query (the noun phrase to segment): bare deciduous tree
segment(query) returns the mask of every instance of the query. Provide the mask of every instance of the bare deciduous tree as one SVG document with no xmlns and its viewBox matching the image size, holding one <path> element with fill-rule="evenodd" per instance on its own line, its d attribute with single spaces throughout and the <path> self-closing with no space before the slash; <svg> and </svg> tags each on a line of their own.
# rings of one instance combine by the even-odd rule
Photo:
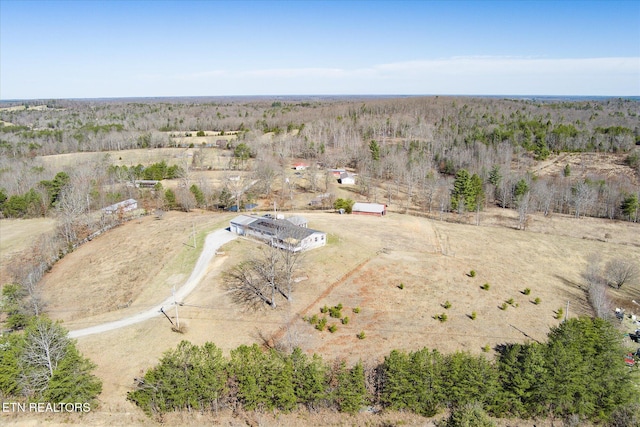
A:
<svg viewBox="0 0 640 427">
<path fill-rule="evenodd" d="M 527 224 L 528 216 L 531 193 L 527 191 L 522 197 L 517 200 L 518 222 L 518 228 L 521 230 L 525 230 Z"/>
<path fill-rule="evenodd" d="M 226 274 L 225 281 L 226 290 L 231 294 L 233 299 L 236 303 L 256 309 L 266 304 L 270 305 L 273 309 L 277 307 L 274 299 L 274 289 L 269 287 L 267 282 L 260 275 L 255 267 L 256 261 L 252 260 L 241 264 L 236 267 L 230 272 Z"/>
<path fill-rule="evenodd" d="M 246 262 L 239 265 L 226 275 L 226 289 L 232 294 L 235 302 L 254 308 L 267 304 L 276 309 L 278 295 L 289 301 L 292 299 L 295 272 L 299 264 L 302 252 L 297 244 L 302 237 L 304 229 L 293 225 L 276 228 L 271 242 L 261 248 L 260 255 Z"/>
<path fill-rule="evenodd" d="M 593 253 L 587 257 L 587 265 L 585 270 L 583 276 L 587 283 L 587 294 L 588 300 L 594 311 L 596 316 L 605 319 L 609 318 L 612 313 L 611 301 L 607 293 L 607 280 L 603 273 L 601 254 Z"/>
<path fill-rule="evenodd" d="M 46 389 L 59 363 L 66 355 L 70 340 L 62 327 L 46 318 L 38 317 L 33 325 L 26 330 L 24 349 L 20 360 L 21 372 L 20 382 L 24 393 L 28 395 L 41 392 Z"/>
<path fill-rule="evenodd" d="M 607 286 L 603 283 L 594 282 L 589 284 L 588 293 L 588 299 L 597 317 L 605 319 L 611 317 L 612 311 L 611 301 L 607 294 Z"/>
<path fill-rule="evenodd" d="M 638 265 L 638 260 L 629 260 L 622 258 L 614 258 L 607 263 L 605 267 L 605 276 L 609 284 L 618 288 L 618 289 L 627 283 L 634 283 L 640 275 L 640 268 Z"/>
</svg>

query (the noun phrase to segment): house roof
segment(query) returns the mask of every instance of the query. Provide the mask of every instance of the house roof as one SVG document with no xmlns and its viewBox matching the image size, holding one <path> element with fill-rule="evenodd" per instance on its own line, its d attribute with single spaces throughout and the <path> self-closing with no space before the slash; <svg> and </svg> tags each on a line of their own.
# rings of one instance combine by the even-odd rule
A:
<svg viewBox="0 0 640 427">
<path fill-rule="evenodd" d="M 294 225 L 299 226 L 303 224 L 307 224 L 308 222 L 308 220 L 302 216 L 298 215 L 295 215 L 285 219 Z"/>
<path fill-rule="evenodd" d="M 243 225 L 247 225 L 257 220 L 257 218 L 255 217 L 250 216 L 246 215 L 241 215 L 236 217 L 230 221 L 232 224 Z"/>
<path fill-rule="evenodd" d="M 322 232 L 315 230 L 297 226 L 286 220 L 280 220 L 261 217 L 252 222 L 249 227 L 253 230 L 259 231 L 265 234 L 276 237 L 281 240 L 285 241 L 300 240 L 304 239 L 316 233 L 322 233 Z"/>
<path fill-rule="evenodd" d="M 386 207 L 384 204 L 370 203 L 357 202 L 352 206 L 352 211 L 364 212 L 371 213 L 380 213 L 384 212 Z"/>
</svg>

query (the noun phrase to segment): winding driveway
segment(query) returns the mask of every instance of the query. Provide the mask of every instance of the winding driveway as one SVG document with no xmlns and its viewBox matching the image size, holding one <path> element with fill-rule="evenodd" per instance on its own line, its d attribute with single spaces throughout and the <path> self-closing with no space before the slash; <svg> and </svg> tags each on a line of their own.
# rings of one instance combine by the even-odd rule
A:
<svg viewBox="0 0 640 427">
<path fill-rule="evenodd" d="M 220 229 L 207 235 L 202 252 L 190 276 L 183 286 L 176 290 L 175 296 L 169 297 L 159 304 L 146 311 L 115 321 L 105 323 L 90 327 L 69 332 L 69 337 L 76 338 L 105 332 L 139 323 L 160 315 L 162 307 L 174 305 L 174 301 L 180 301 L 185 299 L 196 287 L 203 278 L 211 261 L 220 247 L 238 237 L 236 234 L 231 232 L 226 229 Z"/>
</svg>

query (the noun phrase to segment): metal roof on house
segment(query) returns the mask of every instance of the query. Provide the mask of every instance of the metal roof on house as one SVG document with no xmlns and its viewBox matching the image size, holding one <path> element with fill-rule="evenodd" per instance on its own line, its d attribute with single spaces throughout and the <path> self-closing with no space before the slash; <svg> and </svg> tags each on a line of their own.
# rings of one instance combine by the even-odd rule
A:
<svg viewBox="0 0 640 427">
<path fill-rule="evenodd" d="M 282 240 L 293 238 L 297 240 L 301 240 L 310 236 L 319 231 L 297 226 L 286 220 L 282 220 L 263 218 L 259 218 L 250 224 L 250 228 L 253 230 L 259 231 L 265 234 L 276 237 Z"/>
<path fill-rule="evenodd" d="M 385 204 L 371 203 L 356 202 L 352 207 L 352 211 L 364 212 L 371 213 L 383 213 L 385 210 Z"/>
<path fill-rule="evenodd" d="M 246 225 L 250 224 L 258 219 L 258 218 L 246 215 L 241 215 L 237 217 L 236 217 L 230 221 L 233 224 L 242 225 Z"/>
</svg>

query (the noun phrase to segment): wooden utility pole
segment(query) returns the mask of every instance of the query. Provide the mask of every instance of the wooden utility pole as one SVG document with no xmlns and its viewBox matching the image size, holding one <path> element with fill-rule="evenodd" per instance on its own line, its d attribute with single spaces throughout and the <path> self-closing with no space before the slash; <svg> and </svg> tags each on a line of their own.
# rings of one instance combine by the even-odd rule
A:
<svg viewBox="0 0 640 427">
<path fill-rule="evenodd" d="M 178 305 L 175 296 L 175 287 L 174 285 L 172 292 L 174 299 L 174 303 L 176 311 L 176 325 L 178 329 L 180 328 L 178 312 Z"/>
</svg>

